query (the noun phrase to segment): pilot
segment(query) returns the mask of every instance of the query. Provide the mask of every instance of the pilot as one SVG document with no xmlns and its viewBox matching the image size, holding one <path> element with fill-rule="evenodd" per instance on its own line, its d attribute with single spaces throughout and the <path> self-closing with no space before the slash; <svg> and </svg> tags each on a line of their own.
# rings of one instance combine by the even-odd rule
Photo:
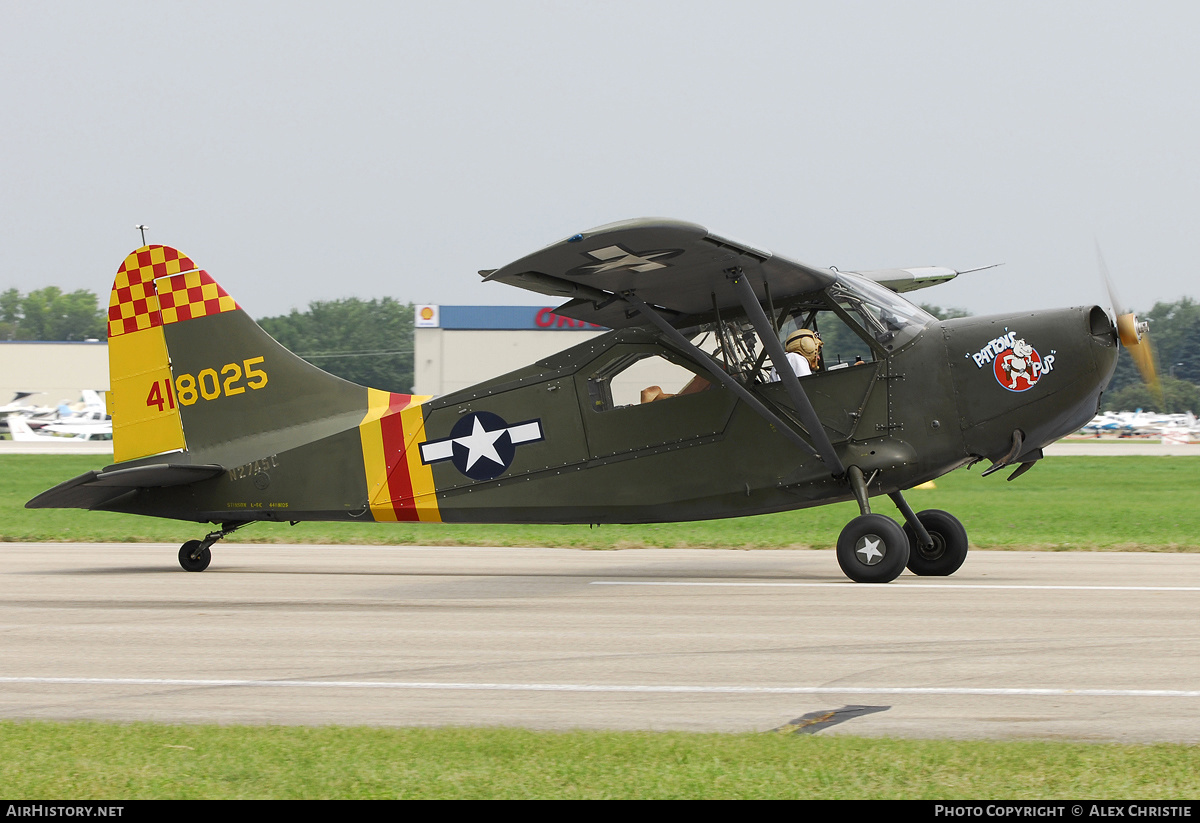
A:
<svg viewBox="0 0 1200 823">
<path fill-rule="evenodd" d="M 820 368 L 820 354 L 823 344 L 818 334 L 811 330 L 803 328 L 790 334 L 785 343 L 786 359 L 798 378 L 812 374 Z M 769 375 L 769 382 L 778 382 L 780 378 L 775 368 L 772 368 Z"/>
</svg>

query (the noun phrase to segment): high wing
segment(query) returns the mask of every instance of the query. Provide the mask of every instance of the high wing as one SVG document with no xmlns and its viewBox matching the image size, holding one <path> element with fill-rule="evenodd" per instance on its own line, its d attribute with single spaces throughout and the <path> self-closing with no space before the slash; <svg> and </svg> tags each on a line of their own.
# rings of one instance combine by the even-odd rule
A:
<svg viewBox="0 0 1200 823">
<path fill-rule="evenodd" d="M 557 309 L 555 313 L 612 328 L 653 325 L 681 351 L 688 352 L 704 366 L 711 377 L 741 399 L 799 447 L 819 457 L 836 477 L 845 469 L 790 367 L 786 368 L 783 347 L 763 307 L 826 288 L 838 281 L 834 271 L 815 268 L 714 234 L 697 224 L 660 218 L 643 218 L 611 224 L 573 236 L 497 270 L 482 273 L 485 278 L 527 288 L 541 293 L 575 298 Z M 776 368 L 800 419 L 816 445 L 809 445 L 744 386 L 677 331 L 729 310 L 750 319 Z"/>
<path fill-rule="evenodd" d="M 557 314 L 613 328 L 643 325 L 647 321 L 620 298 L 629 293 L 654 306 L 677 327 L 687 325 L 697 316 L 742 306 L 730 273 L 744 271 L 761 301 L 776 301 L 822 289 L 836 281 L 831 270 L 816 268 L 715 234 L 698 224 L 661 218 L 642 218 L 605 225 L 567 238 L 496 270 L 481 272 L 487 281 L 497 281 L 553 296 L 573 298 L 556 310 Z"/>
</svg>

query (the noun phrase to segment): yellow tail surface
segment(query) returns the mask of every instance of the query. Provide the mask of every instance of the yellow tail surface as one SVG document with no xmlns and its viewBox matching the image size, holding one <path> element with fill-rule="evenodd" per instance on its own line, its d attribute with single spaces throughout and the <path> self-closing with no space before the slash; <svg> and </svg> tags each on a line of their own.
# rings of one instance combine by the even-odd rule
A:
<svg viewBox="0 0 1200 823">
<path fill-rule="evenodd" d="M 119 268 L 111 293 L 108 314 L 109 361 L 111 390 L 107 398 L 113 421 L 114 458 L 117 463 L 166 452 L 181 451 L 187 448 L 171 371 L 171 364 L 164 332 L 165 325 L 197 317 L 238 309 L 234 300 L 204 272 L 198 270 L 191 259 L 174 248 L 152 244 L 130 253 Z"/>
</svg>

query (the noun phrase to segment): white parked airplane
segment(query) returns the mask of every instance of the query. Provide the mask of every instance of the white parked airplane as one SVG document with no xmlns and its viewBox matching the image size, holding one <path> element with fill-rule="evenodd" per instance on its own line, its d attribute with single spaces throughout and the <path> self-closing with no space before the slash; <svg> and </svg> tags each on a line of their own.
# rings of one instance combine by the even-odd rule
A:
<svg viewBox="0 0 1200 823">
<path fill-rule="evenodd" d="M 6 419 L 14 441 L 22 442 L 57 443 L 67 444 L 84 440 L 112 440 L 112 420 L 106 420 L 56 423 L 48 424 L 36 433 L 22 415 L 10 414 Z M 46 434 L 47 431 L 56 433 Z"/>
<path fill-rule="evenodd" d="M 1177 434 L 1195 435 L 1200 434 L 1200 428 L 1194 413 L 1159 414 L 1138 409 L 1132 412 L 1124 411 L 1120 412 L 1108 411 L 1096 416 L 1081 431 L 1093 434 L 1116 434 L 1122 436 L 1128 436 L 1136 434 L 1147 435 Z"/>
</svg>

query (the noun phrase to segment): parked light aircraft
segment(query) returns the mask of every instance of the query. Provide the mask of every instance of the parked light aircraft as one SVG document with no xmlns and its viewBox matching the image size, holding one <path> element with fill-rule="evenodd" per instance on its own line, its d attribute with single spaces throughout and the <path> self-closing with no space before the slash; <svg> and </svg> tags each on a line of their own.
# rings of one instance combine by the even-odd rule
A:
<svg viewBox="0 0 1200 823">
<path fill-rule="evenodd" d="M 0 432 L 8 430 L 7 418 L 11 415 L 20 415 L 30 423 L 31 428 L 37 429 L 56 417 L 54 407 L 33 405 L 26 400 L 38 393 L 27 391 L 17 391 L 9 403 L 0 407 Z"/>
<path fill-rule="evenodd" d="M 100 421 L 100 425 L 89 427 L 85 424 L 48 424 L 36 431 L 31 428 L 27 419 L 20 415 L 10 415 L 6 418 L 13 441 L 20 442 L 36 442 L 46 444 L 71 444 L 79 441 L 108 440 L 112 438 L 111 421 Z"/>
<path fill-rule="evenodd" d="M 61 435 L 71 435 L 80 439 L 97 440 L 112 439 L 112 421 L 106 410 L 104 401 L 96 391 L 83 389 L 82 394 L 84 409 L 66 416 L 60 415 L 57 420 L 47 423 L 43 426 L 43 431 Z"/>
<path fill-rule="evenodd" d="M 1147 435 L 1160 435 L 1166 432 L 1176 432 L 1188 434 L 1200 433 L 1200 427 L 1193 412 L 1164 414 L 1149 412 L 1138 409 L 1132 412 L 1126 411 L 1107 411 L 1098 415 L 1082 428 L 1083 432 L 1093 434 L 1114 434 L 1120 436 Z"/>
<path fill-rule="evenodd" d="M 967 464 L 990 459 L 985 475 L 1010 466 L 1016 478 L 1042 458 L 1042 447 L 1083 426 L 1096 412 L 1122 344 L 1137 350 L 1145 328 L 1130 313 L 1112 319 L 1100 305 L 939 321 L 898 294 L 951 280 L 954 269 L 928 268 L 849 272 L 813 267 L 681 221 L 641 218 L 581 232 L 483 276 L 568 300 L 555 313 L 610 328 L 608 333 L 504 376 L 438 398 L 418 397 L 357 386 L 321 371 L 282 348 L 206 273 L 176 249 L 151 244 L 131 253 L 118 270 L 109 305 L 110 405 L 114 423 L 115 464 L 65 482 L 29 501 L 28 507 L 83 507 L 219 524 L 219 529 L 180 547 L 180 566 L 198 572 L 210 565 L 212 543 L 251 522 L 316 520 L 508 523 L 643 523 L 733 517 L 854 500 L 860 509 L 836 542 L 839 565 L 856 582 L 890 582 L 906 568 L 920 575 L 951 575 L 967 556 L 967 532 L 955 517 L 938 509 L 914 513 L 902 492 Z M 618 376 L 654 357 L 679 367 L 679 385 L 647 387 L 638 399 L 613 396 Z M 783 347 L 800 330 L 815 350 L 809 376 L 798 377 Z M 888 495 L 905 524 L 871 510 L 870 497 Z"/>
<path fill-rule="evenodd" d="M 22 402 L 24 398 L 31 396 L 33 392 L 18 392 L 11 403 L 0 408 L 0 422 L 5 430 L 9 430 L 14 440 L 30 440 L 29 433 L 47 433 L 76 436 L 80 439 L 111 439 L 112 431 L 111 417 L 107 414 L 104 402 L 99 393 L 93 390 L 82 390 L 82 409 L 76 410 L 64 399 L 59 407 L 35 406 Z M 25 424 L 19 431 L 10 424 L 10 418 L 18 418 Z"/>
</svg>

